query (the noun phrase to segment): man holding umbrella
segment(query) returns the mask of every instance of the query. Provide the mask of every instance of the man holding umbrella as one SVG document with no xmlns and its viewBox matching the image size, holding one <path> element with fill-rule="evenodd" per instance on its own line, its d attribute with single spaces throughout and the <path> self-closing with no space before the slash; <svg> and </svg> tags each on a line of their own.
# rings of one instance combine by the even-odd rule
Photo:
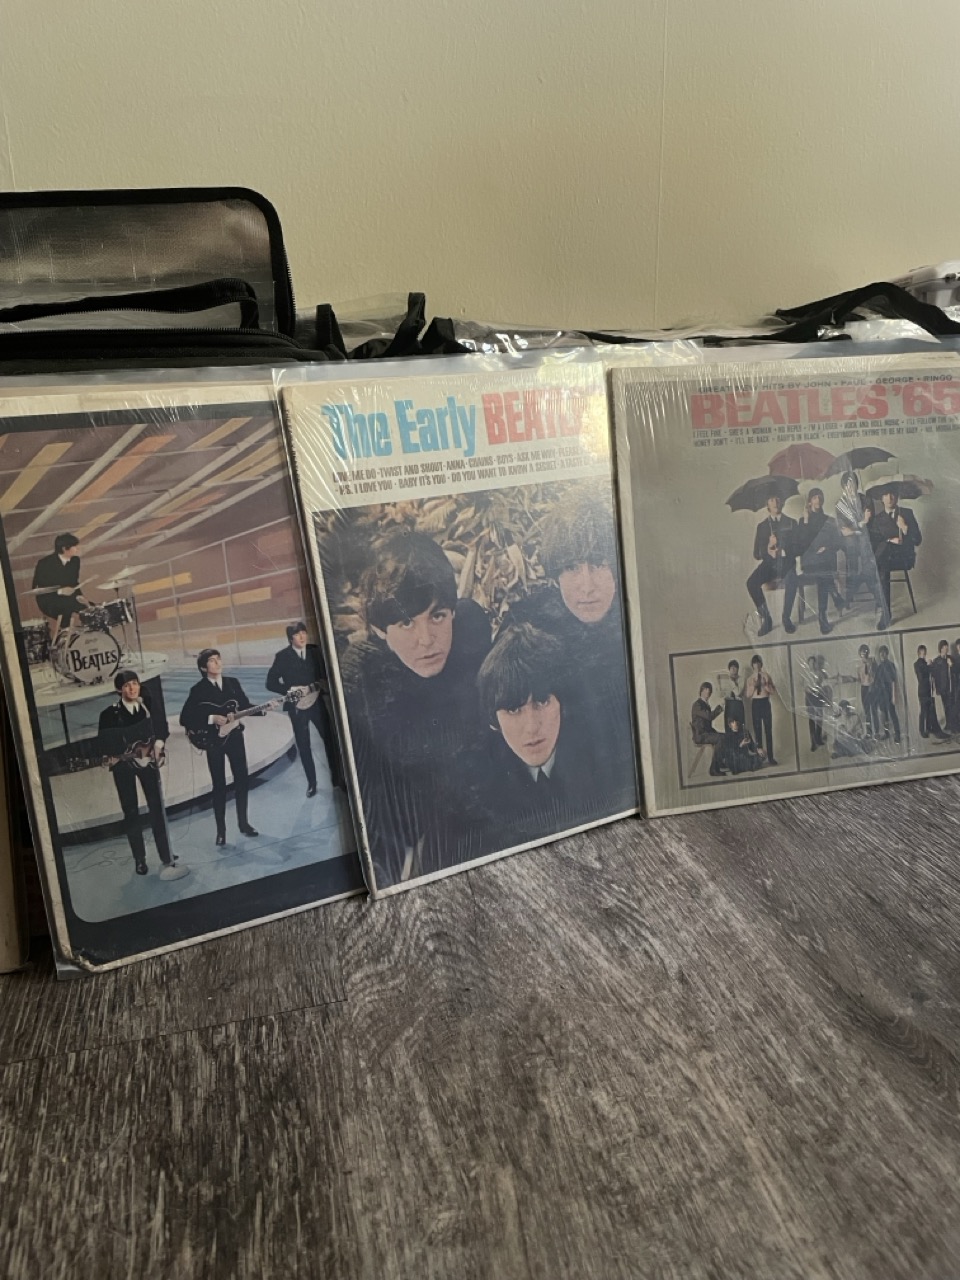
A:
<svg viewBox="0 0 960 1280">
<path fill-rule="evenodd" d="M 874 517 L 870 530 L 870 537 L 887 614 L 891 617 L 891 572 L 896 569 L 912 570 L 916 563 L 916 548 L 921 544 L 922 536 L 914 513 L 908 508 L 902 507 L 899 502 L 903 482 L 896 480 L 885 480 L 868 490 L 868 496 L 879 495 L 883 507 Z"/>
<path fill-rule="evenodd" d="M 747 591 L 760 616 L 761 622 L 758 635 L 767 635 L 773 629 L 773 621 L 763 593 L 765 586 L 769 584 L 782 585 L 793 562 L 793 542 L 798 522 L 783 513 L 783 495 L 773 483 L 785 478 L 770 475 L 771 491 L 766 499 L 766 517 L 758 524 L 755 534 L 753 556 L 759 563 L 746 582 Z"/>
</svg>

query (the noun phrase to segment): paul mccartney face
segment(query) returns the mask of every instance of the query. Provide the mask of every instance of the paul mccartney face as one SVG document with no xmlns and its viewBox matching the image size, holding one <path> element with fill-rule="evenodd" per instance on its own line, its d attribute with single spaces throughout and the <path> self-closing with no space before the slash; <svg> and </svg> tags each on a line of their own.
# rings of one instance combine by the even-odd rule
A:
<svg viewBox="0 0 960 1280">
<path fill-rule="evenodd" d="M 420 677 L 426 679 L 438 675 L 444 668 L 452 648 L 454 613 L 452 609 L 435 605 L 421 613 L 403 621 L 391 624 L 384 631 L 374 628 L 375 632 L 384 640 L 390 650 L 410 670 Z"/>
<path fill-rule="evenodd" d="M 610 566 L 606 564 L 596 565 L 584 562 L 576 566 L 565 569 L 558 575 L 558 583 L 564 603 L 569 611 L 580 621 L 586 624 L 593 624 L 602 620 L 608 612 L 613 602 L 616 591 L 616 582 Z"/>
</svg>

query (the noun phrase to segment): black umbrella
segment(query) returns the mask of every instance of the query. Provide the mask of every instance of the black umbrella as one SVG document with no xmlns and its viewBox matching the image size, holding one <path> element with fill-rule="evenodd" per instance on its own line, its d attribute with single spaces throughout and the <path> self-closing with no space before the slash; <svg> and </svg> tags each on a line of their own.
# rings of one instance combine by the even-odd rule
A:
<svg viewBox="0 0 960 1280">
<path fill-rule="evenodd" d="M 870 486 L 866 491 L 866 496 L 876 501 L 880 500 L 884 492 L 892 490 L 896 494 L 898 501 L 915 499 L 932 494 L 934 487 L 933 482 L 913 475 L 886 478 Z"/>
<path fill-rule="evenodd" d="M 787 498 L 799 494 L 799 486 L 797 481 L 791 477 L 778 475 L 767 475 L 748 480 L 725 501 L 732 511 L 744 510 L 759 511 L 765 507 L 768 499 L 774 496 L 779 497 L 783 503 Z"/>
<path fill-rule="evenodd" d="M 872 446 L 854 448 L 849 451 L 838 456 L 824 474 L 824 477 L 840 474 L 847 471 L 857 471 L 880 462 L 887 461 L 895 455 L 881 448 Z"/>
</svg>

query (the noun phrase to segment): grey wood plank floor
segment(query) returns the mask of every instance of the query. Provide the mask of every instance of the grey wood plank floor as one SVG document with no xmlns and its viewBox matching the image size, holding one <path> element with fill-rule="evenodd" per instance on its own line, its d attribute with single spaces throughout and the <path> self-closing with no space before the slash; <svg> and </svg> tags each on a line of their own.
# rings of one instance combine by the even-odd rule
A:
<svg viewBox="0 0 960 1280">
<path fill-rule="evenodd" d="M 0 980 L 0 1274 L 9 1277 L 551 1277 L 953 1277 L 960 1267 L 960 780 L 941 779 L 602 829 L 378 903 L 345 902 L 94 980 L 56 985 L 48 963 Z"/>
</svg>

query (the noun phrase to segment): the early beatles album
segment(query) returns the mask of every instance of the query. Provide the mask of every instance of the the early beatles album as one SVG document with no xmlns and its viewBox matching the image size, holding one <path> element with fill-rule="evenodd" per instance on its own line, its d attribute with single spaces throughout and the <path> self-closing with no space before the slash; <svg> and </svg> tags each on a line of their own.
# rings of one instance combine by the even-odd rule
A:
<svg viewBox="0 0 960 1280">
<path fill-rule="evenodd" d="M 55 942 L 62 968 L 101 970 L 349 894 L 363 888 L 273 388 L 244 381 L 222 385 L 161 375 L 150 385 L 72 381 L 62 392 L 7 397 L 0 401 L 0 547 L 4 586 L 0 606 L 4 676 Z"/>
<path fill-rule="evenodd" d="M 646 812 L 663 814 L 960 770 L 960 560 L 950 549 L 960 543 L 960 360 L 941 354 L 794 361 L 674 370 L 615 368 L 612 378 L 627 587 Z"/>
<path fill-rule="evenodd" d="M 540 359 L 471 357 L 432 363 L 429 377 L 389 363 L 378 367 L 376 378 L 331 378 L 328 371 L 280 379 L 285 424 L 329 652 L 336 657 L 331 673 L 370 888 L 385 894 L 638 811 L 638 799 L 610 454 L 610 435 L 602 367 L 596 358 L 569 353 Z"/>
</svg>

